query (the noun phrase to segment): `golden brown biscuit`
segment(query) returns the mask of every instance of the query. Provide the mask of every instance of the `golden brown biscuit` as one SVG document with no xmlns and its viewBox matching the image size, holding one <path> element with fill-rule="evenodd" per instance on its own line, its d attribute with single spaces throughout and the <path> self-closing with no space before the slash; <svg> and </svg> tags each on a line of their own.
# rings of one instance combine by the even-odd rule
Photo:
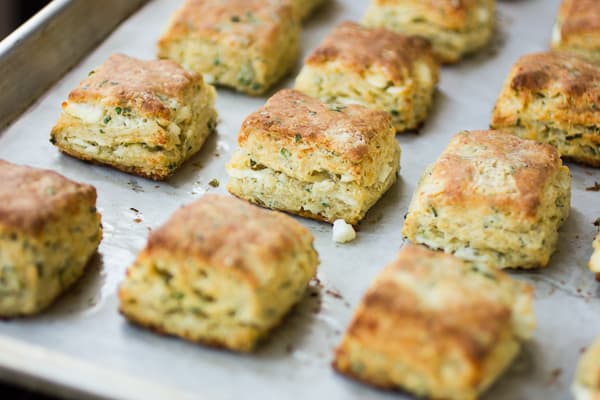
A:
<svg viewBox="0 0 600 400">
<path fill-rule="evenodd" d="M 34 314 L 44 309 L 57 297 L 71 286 L 83 273 L 87 262 L 95 252 L 102 237 L 100 215 L 96 210 L 96 189 L 92 186 L 72 181 L 54 172 L 17 165 L 0 160 L 0 233 L 0 317 L 7 317 Z"/>
<path fill-rule="evenodd" d="M 315 275 L 319 257 L 313 247 L 313 237 L 310 231 L 291 218 L 281 213 L 264 210 L 232 197 L 213 195 L 206 195 L 199 200 L 178 210 L 164 226 L 152 232 L 147 245 L 127 272 L 127 277 L 119 289 L 120 311 L 131 321 L 159 332 L 178 336 L 188 340 L 238 351 L 251 351 L 261 337 L 265 336 L 302 297 L 309 282 Z"/>
<path fill-rule="evenodd" d="M 600 62 L 600 3 L 596 0 L 563 0 L 557 18 L 552 37 L 551 45 L 554 50 L 567 50 L 578 54 L 592 61 Z"/>
<path fill-rule="evenodd" d="M 215 92 L 213 87 L 204 83 L 201 75 L 188 72 L 172 61 L 142 61 L 120 54 L 115 54 L 99 67 L 91 72 L 69 96 L 67 101 L 63 102 L 61 115 L 51 134 L 51 140 L 62 152 L 83 160 L 109 165 L 124 171 L 157 180 L 166 179 L 187 159 L 199 151 L 208 136 L 215 130 L 217 114 L 214 108 Z"/>
<path fill-rule="evenodd" d="M 435 60 L 428 40 L 416 37 L 404 36 L 385 29 L 366 28 L 352 22 L 345 22 L 336 28 L 309 57 L 296 80 L 295 89 L 328 103 L 359 104 L 390 112 L 394 124 L 398 132 L 416 128 L 424 121 L 430 107 L 439 75 L 439 66 Z"/>
<path fill-rule="evenodd" d="M 597 105 L 600 101 L 600 66 L 573 55 L 547 52 L 527 55 L 519 59 L 512 69 L 495 106 L 491 123 L 492 128 L 505 130 L 524 138 L 554 145 L 564 158 L 593 166 L 600 166 L 600 109 Z"/>
<path fill-rule="evenodd" d="M 453 139 L 437 161 L 425 171 L 414 193 L 402 233 L 413 242 L 422 244 L 454 254 L 462 258 L 502 268 L 536 268 L 546 266 L 556 246 L 559 228 L 569 215 L 571 178 L 568 168 L 562 164 L 560 157 L 552 146 L 521 139 L 513 135 L 498 131 L 459 132 Z"/>
<path fill-rule="evenodd" d="M 300 25 L 293 8 L 287 1 L 275 0 L 187 0 L 184 4 L 174 15 L 168 28 L 158 43 L 158 57 L 173 59 L 189 69 L 203 74 L 207 82 L 228 86 L 246 94 L 257 95 L 265 93 L 293 68 L 299 54 L 299 45 Z"/>
<path fill-rule="evenodd" d="M 530 338 L 535 327 L 532 300 L 533 286 L 517 281 L 495 268 L 462 260 L 453 256 L 414 245 L 406 245 L 400 254 L 376 279 L 361 302 L 336 354 L 333 365 L 339 372 L 377 387 L 393 389 L 402 389 L 420 397 L 455 400 L 474 400 L 491 385 L 515 358 L 523 341 Z"/>
<path fill-rule="evenodd" d="M 400 148 L 395 139 L 395 131 L 388 113 L 356 105 L 328 105 L 294 90 L 286 89 L 279 92 L 269 99 L 266 105 L 246 118 L 242 126 L 238 139 L 239 149 L 235 152 L 226 168 L 230 177 L 228 189 L 232 194 L 260 205 L 330 222 L 340 219 L 352 224 L 358 223 L 370 208 L 396 180 L 399 168 Z"/>
<path fill-rule="evenodd" d="M 573 394 L 576 400 L 600 400 L 600 338 L 598 338 L 595 343 L 590 346 L 581 357 L 576 372 L 572 389 Z"/>
<path fill-rule="evenodd" d="M 432 42 L 434 51 L 440 60 L 445 63 L 456 62 L 465 55 L 475 52 L 486 45 L 489 41 L 493 33 L 495 25 L 495 0 L 371 0 L 363 22 L 368 26 L 384 27 L 404 34 L 424 36 Z"/>
</svg>

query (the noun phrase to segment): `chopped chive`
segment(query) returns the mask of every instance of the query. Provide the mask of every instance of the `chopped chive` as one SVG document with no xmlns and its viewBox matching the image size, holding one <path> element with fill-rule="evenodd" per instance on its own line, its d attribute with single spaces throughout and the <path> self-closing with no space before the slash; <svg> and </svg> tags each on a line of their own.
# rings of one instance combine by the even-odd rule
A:
<svg viewBox="0 0 600 400">
<path fill-rule="evenodd" d="M 289 150 L 285 148 L 281 148 L 280 152 L 281 156 L 287 159 L 288 158 L 292 155 L 291 154 Z"/>
<path fill-rule="evenodd" d="M 346 107 L 347 106 L 339 105 L 331 105 L 330 108 L 330 110 L 337 112 L 339 112 L 343 111 Z"/>
</svg>

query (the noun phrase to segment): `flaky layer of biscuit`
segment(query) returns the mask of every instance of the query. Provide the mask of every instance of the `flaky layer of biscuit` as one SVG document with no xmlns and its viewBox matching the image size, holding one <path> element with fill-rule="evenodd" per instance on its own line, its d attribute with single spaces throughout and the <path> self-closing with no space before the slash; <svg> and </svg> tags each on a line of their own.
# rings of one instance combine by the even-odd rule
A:
<svg viewBox="0 0 600 400">
<path fill-rule="evenodd" d="M 564 0 L 561 5 L 553 31 L 551 45 L 554 50 L 568 50 L 593 61 L 600 61 L 600 3 L 595 0 Z"/>
<path fill-rule="evenodd" d="M 600 400 L 600 337 L 591 346 L 587 348 L 585 352 L 581 357 L 578 364 L 573 384 L 573 393 L 576 399 L 577 400 Z"/>
<path fill-rule="evenodd" d="M 446 254 L 432 251 L 419 246 L 408 245 L 392 263 L 378 276 L 360 304 L 336 354 L 334 366 L 340 372 L 373 385 L 385 388 L 399 388 L 422 397 L 457 399 L 475 399 L 502 373 L 517 354 L 521 342 L 531 337 L 535 324 L 532 306 L 532 287 L 514 280 L 497 269 L 467 262 Z"/>
<path fill-rule="evenodd" d="M 432 42 L 434 52 L 442 62 L 448 63 L 457 61 L 463 56 L 476 51 L 488 43 L 493 33 L 495 24 L 495 0 L 473 0 L 457 2 L 452 0 L 431 2 L 416 0 L 372 0 L 367 11 L 363 22 L 368 26 L 384 27 L 401 33 L 426 37 Z"/>
<path fill-rule="evenodd" d="M 465 259 L 472 260 L 503 268 L 533 268 L 546 266 L 558 240 L 558 229 L 569 215 L 571 178 L 568 168 L 562 165 L 557 152 L 550 146 L 522 140 L 507 133 L 490 131 L 486 132 L 465 132 L 455 136 L 440 158 L 424 173 L 415 191 L 403 229 L 403 234 L 414 242 L 455 254 Z"/>
<path fill-rule="evenodd" d="M 7 317 L 32 314 L 41 311 L 82 275 L 88 261 L 94 253 L 102 237 L 100 215 L 96 210 L 96 190 L 91 186 L 73 182 L 53 172 L 18 166 L 0 161 L 0 179 L 3 183 L 0 187 L 0 316 Z"/>
<path fill-rule="evenodd" d="M 119 290 L 121 312 L 130 320 L 159 331 L 195 341 L 241 351 L 250 351 L 259 339 L 275 326 L 304 293 L 308 283 L 315 275 L 319 257 L 312 246 L 313 238 L 307 229 L 283 214 L 264 210 L 232 197 L 207 195 L 196 202 L 179 210 L 163 227 L 152 232 L 147 247 L 138 257 Z"/>
<path fill-rule="evenodd" d="M 73 93 L 89 90 L 84 88 L 95 83 L 83 81 L 81 87 L 73 91 L 63 106 L 61 115 L 51 134 L 51 142 L 65 153 L 84 160 L 109 165 L 121 170 L 157 180 L 166 179 L 187 159 L 197 152 L 215 128 L 217 115 L 214 106 L 216 94 L 213 87 L 203 83 L 201 76 L 187 73 L 180 67 L 173 67 L 171 61 L 147 62 L 125 59 L 118 65 L 112 57 L 91 76 L 102 76 L 116 69 L 120 72 L 113 77 L 115 84 L 109 92 L 126 93 L 125 97 L 96 98 Z M 169 111 L 155 113 L 144 106 L 151 98 Z M 138 74 L 157 80 L 151 84 L 134 84 Z M 164 89 L 179 82 L 178 73 L 190 78 L 179 85 L 176 91 Z M 103 86 L 98 93 L 102 94 L 106 90 Z M 165 66 L 170 68 L 166 71 L 161 68 Z M 132 81 L 127 81 L 129 76 L 133 76 Z"/>
<path fill-rule="evenodd" d="M 407 37 L 382 29 L 365 28 L 354 23 L 346 22 L 341 25 L 328 36 L 309 58 L 296 80 L 295 89 L 318 98 L 327 103 L 359 104 L 390 112 L 397 131 L 413 129 L 420 125 L 425 118 L 431 104 L 439 73 L 439 67 L 435 61 L 429 45 L 425 40 L 414 37 Z"/>
<path fill-rule="evenodd" d="M 600 166 L 600 131 L 598 127 L 600 120 L 600 110 L 595 106 L 600 100 L 600 67 L 574 55 L 563 53 L 537 53 L 522 57 L 512 68 L 494 109 L 491 124 L 493 128 L 505 130 L 524 138 L 554 145 L 565 158 L 593 166 Z"/>
<path fill-rule="evenodd" d="M 239 91 L 253 95 L 260 95 L 264 93 L 291 70 L 298 58 L 300 27 L 291 5 L 279 0 L 229 0 L 217 2 L 204 0 L 187 0 L 180 10 L 174 15 L 168 28 L 158 43 L 158 54 L 160 58 L 168 58 L 179 62 L 188 69 L 202 73 L 209 82 L 234 88 Z"/>
<path fill-rule="evenodd" d="M 281 210 L 331 223 L 338 219 L 342 219 L 351 224 L 356 224 L 362 219 L 370 208 L 391 186 L 397 179 L 399 165 L 397 156 L 380 167 L 380 178 L 376 183 L 370 186 L 361 186 L 351 182 L 343 182 L 337 179 L 325 178 L 321 180 L 308 182 L 299 180 L 256 163 L 242 151 L 238 151 L 227 166 L 227 171 L 230 177 L 227 189 L 233 194 L 239 197 L 268 208 Z"/>
</svg>

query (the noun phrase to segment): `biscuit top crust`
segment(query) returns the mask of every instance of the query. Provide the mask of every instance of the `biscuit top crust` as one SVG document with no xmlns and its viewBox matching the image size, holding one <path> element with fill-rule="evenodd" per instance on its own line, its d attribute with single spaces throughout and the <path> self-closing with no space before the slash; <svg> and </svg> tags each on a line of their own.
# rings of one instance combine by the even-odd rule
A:
<svg viewBox="0 0 600 400">
<path fill-rule="evenodd" d="M 430 176 L 426 177 L 419 189 L 419 194 L 429 199 L 430 204 L 463 207 L 483 207 L 495 209 L 529 218 L 535 218 L 546 186 L 562 168 L 562 162 L 557 151 L 553 146 L 522 139 L 503 131 L 482 131 L 462 132 L 453 137 L 447 148 L 432 167 Z"/>
<path fill-rule="evenodd" d="M 82 204 L 94 207 L 96 199 L 96 191 L 93 186 L 72 181 L 53 171 L 33 168 L 13 164 L 0 159 L 0 214 L 0 226 L 1 230 L 12 229 L 29 234 L 39 234 L 48 223 L 54 222 L 64 217 L 69 218 L 71 214 L 77 212 Z"/>
<path fill-rule="evenodd" d="M 597 106 L 600 102 L 600 67 L 573 54 L 548 52 L 523 56 L 515 64 L 511 70 L 493 118 L 493 126 L 513 125 L 517 124 L 518 115 L 513 109 L 517 106 L 521 108 L 527 108 L 531 104 L 542 101 L 547 103 L 537 118 L 572 125 L 597 125 L 600 118 L 600 110 Z M 501 100 L 506 96 L 514 97 L 516 94 L 518 102 Z M 555 110 L 551 115 L 543 110 Z"/>
<path fill-rule="evenodd" d="M 568 40 L 571 36 L 588 35 L 596 36 L 600 39 L 600 2 L 596 0 L 564 0 L 559 10 L 559 20 L 561 36 L 562 40 Z"/>
<path fill-rule="evenodd" d="M 468 360 L 476 364 L 482 361 L 488 356 L 507 329 L 521 339 L 529 338 L 535 326 L 535 318 L 532 312 L 532 300 L 533 288 L 528 284 L 514 280 L 498 269 L 464 261 L 454 256 L 441 252 L 432 251 L 423 246 L 408 244 L 402 249 L 397 259 L 387 266 L 377 278 L 363 299 L 359 312 L 350 327 L 349 333 L 357 335 L 368 330 L 373 316 L 381 323 L 371 326 L 371 333 L 380 340 L 396 338 L 393 351 L 415 355 L 415 340 L 425 340 L 427 334 L 434 345 L 449 349 L 460 348 Z M 392 346 L 388 341 L 386 347 Z"/>
<path fill-rule="evenodd" d="M 170 119 L 172 114 L 173 100 L 182 100 L 187 90 L 196 84 L 201 86 L 203 82 L 202 75 L 187 71 L 172 60 L 163 60 L 143 61 L 121 54 L 114 54 L 98 68 L 90 72 L 89 76 L 81 82 L 79 86 L 69 94 L 68 101 L 76 103 L 90 103 L 99 102 L 105 106 L 118 106 L 131 109 L 148 116 Z M 67 106 L 64 102 L 63 108 Z"/>
<path fill-rule="evenodd" d="M 376 5 L 383 6 L 392 7 L 396 6 L 401 7 L 418 7 L 422 12 L 425 19 L 438 25 L 446 27 L 450 29 L 463 29 L 467 27 L 481 1 L 479 0 L 374 0 Z"/>
<path fill-rule="evenodd" d="M 575 381 L 579 385 L 596 391 L 600 391 L 600 336 L 585 352 L 582 356 L 577 369 Z"/>
<path fill-rule="evenodd" d="M 166 32 L 159 41 L 159 48 L 168 45 L 171 41 L 183 39 L 199 39 L 217 41 L 222 45 L 249 48 L 264 48 L 275 42 L 284 23 L 298 23 L 295 19 L 292 6 L 286 2 L 279 0 L 187 0 L 184 4 L 174 15 Z"/>
<path fill-rule="evenodd" d="M 521 57 L 514 66 L 511 73 L 510 82 L 511 89 L 518 92 L 542 92 L 550 96 L 557 94 L 578 98 L 597 103 L 600 99 L 600 67 L 579 57 L 572 54 L 564 53 L 546 52 L 528 55 Z"/>
<path fill-rule="evenodd" d="M 390 134 L 391 118 L 388 113 L 371 109 L 358 105 L 329 105 L 293 89 L 283 89 L 270 98 L 262 108 L 248 116 L 242 126 L 238 139 L 241 148 L 251 135 L 261 135 L 270 138 L 281 139 L 282 143 L 289 142 L 302 144 L 309 153 L 316 147 L 333 152 L 345 159 L 357 164 L 369 157 L 369 145 L 374 141 L 379 140 L 378 136 Z"/>
<path fill-rule="evenodd" d="M 307 59 L 307 65 L 318 67 L 329 62 L 341 63 L 358 74 L 363 75 L 370 70 L 375 69 L 381 70 L 386 78 L 396 84 L 400 84 L 413 76 L 412 70 L 415 63 L 424 59 L 430 66 L 435 64 L 430 42 L 426 39 L 415 36 L 405 36 L 386 29 L 365 27 L 353 22 L 344 22 L 335 29 Z"/>
<path fill-rule="evenodd" d="M 147 245 L 146 252 L 163 251 L 173 252 L 177 254 L 191 255 L 216 268 L 234 268 L 244 273 L 260 270 L 266 263 L 271 268 L 295 253 L 312 250 L 313 236 L 310 231 L 292 218 L 280 212 L 265 210 L 233 197 L 219 195 L 207 194 L 200 199 L 179 209 L 164 226 L 152 232 Z M 255 280 L 270 273 L 253 274 Z"/>
</svg>

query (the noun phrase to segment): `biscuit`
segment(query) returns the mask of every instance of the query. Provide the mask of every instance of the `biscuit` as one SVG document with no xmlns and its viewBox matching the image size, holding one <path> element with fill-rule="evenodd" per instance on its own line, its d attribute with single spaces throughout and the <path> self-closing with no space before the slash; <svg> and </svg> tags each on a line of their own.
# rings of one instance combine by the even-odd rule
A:
<svg viewBox="0 0 600 400">
<path fill-rule="evenodd" d="M 67 101 L 63 102 L 61 116 L 52 130 L 50 141 L 63 152 L 79 159 L 109 165 L 120 170 L 156 180 L 165 180 L 187 159 L 199 151 L 206 139 L 215 130 L 217 115 L 214 106 L 216 93 L 213 87 L 204 83 L 201 75 L 188 72 L 172 61 L 142 61 L 117 53 L 95 70 L 70 93 Z"/>
<path fill-rule="evenodd" d="M 0 233 L 0 317 L 11 317 L 34 314 L 43 310 L 82 276 L 88 261 L 96 251 L 102 237 L 101 218 L 96 209 L 96 189 L 92 186 L 72 181 L 54 172 L 17 165 L 0 160 Z"/>
<path fill-rule="evenodd" d="M 576 400 L 600 400 L 600 336 L 593 345 L 585 350 L 579 361 L 572 387 L 572 392 Z"/>
<path fill-rule="evenodd" d="M 187 0 L 173 17 L 168 28 L 158 43 L 158 54 L 160 58 L 173 59 L 189 69 L 203 74 L 207 82 L 223 85 L 251 95 L 262 95 L 293 69 L 299 54 L 300 25 L 293 8 L 288 1 L 274 0 Z"/>
<path fill-rule="evenodd" d="M 178 210 L 162 228 L 152 231 L 147 245 L 127 272 L 127 277 L 119 288 L 120 312 L 131 321 L 159 332 L 177 336 L 192 341 L 237 351 L 251 351 L 260 338 L 264 337 L 303 296 L 310 280 L 315 276 L 319 258 L 313 247 L 313 237 L 310 231 L 291 218 L 281 213 L 264 210 L 232 197 L 215 195 L 206 195 L 199 200 Z"/>
<path fill-rule="evenodd" d="M 551 43 L 552 49 L 560 51 L 565 50 L 575 53 L 592 61 L 600 62 L 600 3 L 596 0 L 563 0 L 557 18 L 553 31 Z"/>
<path fill-rule="evenodd" d="M 434 52 L 443 63 L 454 63 L 463 57 L 480 49 L 486 45 L 492 36 L 495 26 L 495 0 L 438 0 L 434 1 L 414 0 L 371 0 L 363 21 L 365 25 L 388 28 L 404 34 L 421 36 L 429 39 L 432 43 Z"/>
<path fill-rule="evenodd" d="M 596 278 L 600 281 L 600 231 L 593 243 L 593 247 L 594 251 L 589 262 L 589 266 L 590 270 L 596 274 Z"/>
<path fill-rule="evenodd" d="M 345 22 L 335 29 L 309 57 L 296 80 L 295 89 L 328 103 L 359 104 L 389 112 L 398 132 L 416 128 L 424 121 L 431 106 L 433 96 L 439 75 L 439 66 L 432 53 L 430 44 L 427 40 L 417 37 L 406 36 L 384 29 L 366 28 L 352 22 Z"/>
<path fill-rule="evenodd" d="M 406 245 L 396 259 L 377 277 L 360 304 L 335 354 L 334 368 L 343 374 L 380 388 L 401 389 L 423 398 L 458 400 L 474 400 L 494 382 L 515 358 L 523 342 L 531 337 L 536 323 L 532 305 L 533 286 L 516 280 L 496 268 L 466 261 L 445 253 L 432 251 L 421 246 Z"/>
<path fill-rule="evenodd" d="M 329 0 L 286 0 L 290 2 L 294 10 L 295 15 L 300 21 L 304 21 L 308 19 L 316 10 Z"/>
<path fill-rule="evenodd" d="M 370 208 L 397 179 L 400 161 L 400 147 L 395 138 L 395 132 L 388 113 L 354 105 L 327 105 L 313 98 L 294 90 L 284 89 L 269 99 L 266 105 L 246 118 L 241 128 L 238 138 L 239 149 L 234 153 L 226 168 L 230 178 L 228 188 L 231 193 L 259 205 L 333 223 L 336 219 L 342 219 L 351 224 L 357 224 Z"/>
<path fill-rule="evenodd" d="M 554 145 L 565 159 L 600 168 L 600 109 L 596 106 L 600 101 L 600 66 L 573 55 L 553 53 L 538 53 L 524 56 L 513 66 L 495 106 L 491 123 L 492 128 L 507 131 L 524 138 Z"/>
<path fill-rule="evenodd" d="M 451 253 L 468 260 L 480 262 L 500 268 L 536 268 L 546 266 L 556 246 L 559 228 L 569 215 L 571 178 L 568 167 L 564 166 L 556 150 L 551 146 L 521 139 L 507 133 L 496 131 L 461 132 L 453 138 L 438 160 L 425 171 L 415 190 L 404 225 L 403 234 L 413 242 L 422 244 Z"/>
</svg>

